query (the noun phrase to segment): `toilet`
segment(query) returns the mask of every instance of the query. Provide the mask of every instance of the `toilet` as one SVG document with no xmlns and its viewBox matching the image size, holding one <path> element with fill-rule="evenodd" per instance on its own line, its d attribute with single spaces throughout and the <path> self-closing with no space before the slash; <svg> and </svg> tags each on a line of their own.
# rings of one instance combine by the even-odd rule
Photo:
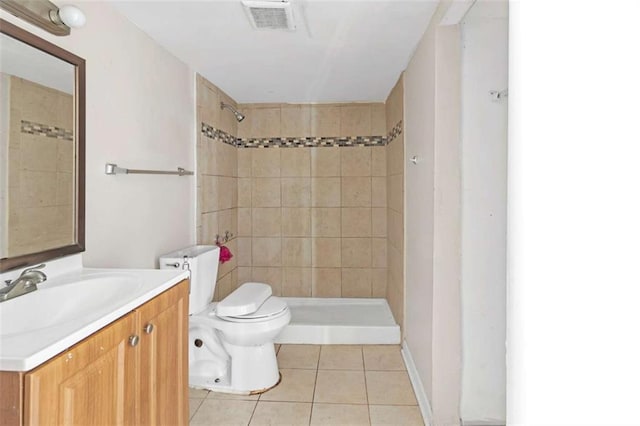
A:
<svg viewBox="0 0 640 426">
<path fill-rule="evenodd" d="M 189 269 L 191 279 L 189 305 L 189 386 L 226 393 L 247 394 L 261 393 L 278 384 L 280 378 L 273 341 L 291 321 L 291 313 L 283 299 L 273 296 L 270 285 L 252 282 L 244 283 L 219 303 L 211 302 L 214 293 L 217 277 L 219 253 L 219 247 L 198 245 L 176 251 L 160 257 L 160 269 Z"/>
</svg>

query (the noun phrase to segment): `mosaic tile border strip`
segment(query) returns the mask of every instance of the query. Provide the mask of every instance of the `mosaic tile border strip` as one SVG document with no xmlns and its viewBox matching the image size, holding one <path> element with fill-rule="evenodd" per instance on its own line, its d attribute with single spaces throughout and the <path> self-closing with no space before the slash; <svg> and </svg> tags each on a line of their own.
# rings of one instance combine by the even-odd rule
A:
<svg viewBox="0 0 640 426">
<path fill-rule="evenodd" d="M 308 137 L 286 138 L 279 137 L 277 138 L 246 138 L 238 139 L 238 147 L 247 148 L 270 148 L 275 147 L 284 148 L 307 147 L 331 147 L 386 146 L 386 137 L 382 136 L 355 136 L 353 137 Z"/>
<path fill-rule="evenodd" d="M 22 120 L 21 121 L 21 132 L 24 133 L 64 140 L 73 141 L 73 132 L 65 129 L 54 126 Z"/>
<path fill-rule="evenodd" d="M 237 139 L 231 135 L 221 130 L 215 128 L 203 122 L 201 124 L 201 133 L 207 137 L 213 139 L 218 139 L 225 143 L 233 146 L 237 146 Z"/>
<path fill-rule="evenodd" d="M 205 123 L 201 123 L 201 133 L 207 137 L 213 139 L 218 139 L 227 144 L 240 148 L 274 148 L 317 147 L 368 147 L 383 146 L 387 145 L 402 133 L 402 119 L 391 131 L 387 136 L 363 136 L 341 137 L 300 137 L 286 138 L 282 137 L 268 138 L 236 138 L 221 130 L 213 127 Z"/>
<path fill-rule="evenodd" d="M 403 128 L 403 122 L 401 119 L 392 129 L 387 136 L 387 144 L 389 144 L 401 134 L 402 134 Z"/>
</svg>

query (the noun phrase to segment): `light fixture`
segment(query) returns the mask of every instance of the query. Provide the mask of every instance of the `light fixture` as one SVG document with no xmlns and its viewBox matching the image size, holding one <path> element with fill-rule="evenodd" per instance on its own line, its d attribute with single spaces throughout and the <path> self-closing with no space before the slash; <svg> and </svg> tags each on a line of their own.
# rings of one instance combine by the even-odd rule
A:
<svg viewBox="0 0 640 426">
<path fill-rule="evenodd" d="M 60 8 L 48 0 L 0 0 L 0 9 L 3 9 L 12 14 L 55 35 L 62 36 L 70 35 L 70 28 L 76 28 L 81 27 L 86 23 L 86 18 L 83 12 L 77 7 L 70 5 L 64 5 Z"/>
<path fill-rule="evenodd" d="M 80 9 L 75 6 L 71 5 L 64 5 L 58 9 L 49 11 L 49 16 L 52 22 L 58 25 L 65 25 L 71 28 L 79 28 L 84 26 L 86 22 L 86 18 L 84 14 Z"/>
</svg>

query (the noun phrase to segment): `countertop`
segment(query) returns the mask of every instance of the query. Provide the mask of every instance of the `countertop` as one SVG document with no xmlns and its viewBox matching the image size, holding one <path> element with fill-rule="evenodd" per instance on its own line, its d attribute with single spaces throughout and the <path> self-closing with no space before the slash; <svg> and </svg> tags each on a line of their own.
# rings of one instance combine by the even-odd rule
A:
<svg viewBox="0 0 640 426">
<path fill-rule="evenodd" d="M 38 285 L 39 289 L 31 293 L 0 303 L 0 371 L 28 371 L 36 367 L 185 279 L 189 278 L 189 271 L 163 270 L 101 269 L 83 268 L 47 280 L 43 283 Z M 37 326 L 40 321 L 44 326 Z"/>
</svg>

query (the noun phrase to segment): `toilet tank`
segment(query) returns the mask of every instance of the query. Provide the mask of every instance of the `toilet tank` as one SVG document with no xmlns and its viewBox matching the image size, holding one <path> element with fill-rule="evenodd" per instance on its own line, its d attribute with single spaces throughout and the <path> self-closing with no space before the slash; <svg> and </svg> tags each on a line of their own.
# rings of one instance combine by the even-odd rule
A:
<svg viewBox="0 0 640 426">
<path fill-rule="evenodd" d="M 189 314 L 199 313 L 205 309 L 212 300 L 216 284 L 219 261 L 219 247 L 214 245 L 197 245 L 184 248 L 164 255 L 159 258 L 160 269 L 188 269 L 190 272 L 190 279 Z"/>
</svg>

